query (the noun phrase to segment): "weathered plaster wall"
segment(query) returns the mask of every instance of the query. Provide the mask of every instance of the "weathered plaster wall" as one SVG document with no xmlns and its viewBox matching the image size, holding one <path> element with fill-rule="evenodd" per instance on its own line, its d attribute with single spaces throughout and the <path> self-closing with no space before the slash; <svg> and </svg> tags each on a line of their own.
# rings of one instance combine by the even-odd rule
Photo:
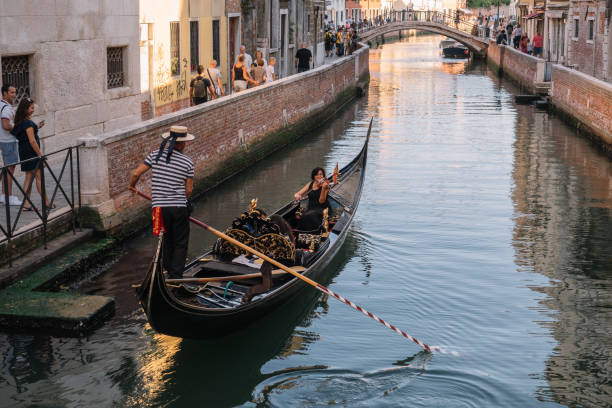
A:
<svg viewBox="0 0 612 408">
<path fill-rule="evenodd" d="M 76 143 L 77 138 L 88 134 L 95 135 L 121 128 L 140 120 L 140 85 L 138 31 L 138 0 L 64 0 L 60 1 L 50 0 L 28 1 L 0 0 L 0 56 L 29 55 L 31 96 L 37 103 L 35 120 L 45 119 L 46 125 L 40 130 L 43 152 L 50 152 Z M 126 82 L 123 88 L 107 89 L 107 74 L 106 69 L 107 47 L 126 46 Z"/>
<path fill-rule="evenodd" d="M 81 139 L 86 145 L 81 150 L 81 168 L 82 198 L 92 216 L 98 219 L 96 227 L 108 230 L 124 229 L 132 222 L 150 215 L 146 209 L 151 206 L 128 191 L 129 173 L 139 164 L 148 153 L 158 148 L 161 141 L 160 135 L 174 124 L 186 125 L 197 139 L 187 145 L 186 153 L 194 159 L 196 174 L 196 190 L 203 191 L 262 158 L 267 154 L 314 128 L 330 115 L 330 106 L 339 106 L 354 97 L 359 79 L 367 78 L 367 61 L 369 50 L 366 46 L 352 56 L 341 59 L 331 64 L 204 104 L 160 117 L 119 131 Z M 150 190 L 150 180 L 146 178 L 139 185 L 144 191 Z"/>
</svg>

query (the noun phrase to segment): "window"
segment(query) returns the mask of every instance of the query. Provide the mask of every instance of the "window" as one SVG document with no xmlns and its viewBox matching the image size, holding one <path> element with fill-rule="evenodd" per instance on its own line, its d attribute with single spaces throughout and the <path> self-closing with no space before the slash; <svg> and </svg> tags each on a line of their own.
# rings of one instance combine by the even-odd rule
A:
<svg viewBox="0 0 612 408">
<path fill-rule="evenodd" d="M 190 21 L 190 63 L 192 72 L 196 70 L 199 63 L 199 21 Z"/>
<path fill-rule="evenodd" d="M 573 38 L 576 39 L 578 38 L 579 34 L 579 20 L 580 19 L 576 18 L 574 20 L 574 29 Z"/>
<path fill-rule="evenodd" d="M 311 31 L 310 26 L 310 14 L 308 14 L 307 30 L 309 32 Z"/>
<path fill-rule="evenodd" d="M 108 47 L 107 50 L 107 89 L 110 89 L 125 86 L 124 61 L 124 51 L 125 47 Z"/>
<path fill-rule="evenodd" d="M 2 75 L 2 84 L 9 84 L 15 87 L 17 92 L 15 103 L 17 103 L 25 96 L 31 96 L 30 82 L 29 77 L 29 55 L 23 55 L 19 56 L 1 57 Z"/>
<path fill-rule="evenodd" d="M 175 76 L 180 74 L 180 31 L 179 22 L 170 22 L 170 59 L 171 75 Z"/>
<path fill-rule="evenodd" d="M 589 19 L 588 22 L 588 39 L 589 41 L 593 41 L 594 37 L 594 21 L 593 19 Z"/>
<path fill-rule="evenodd" d="M 221 64 L 220 63 L 220 24 L 219 20 L 212 20 L 212 49 L 213 59 L 217 60 L 218 68 Z"/>
</svg>

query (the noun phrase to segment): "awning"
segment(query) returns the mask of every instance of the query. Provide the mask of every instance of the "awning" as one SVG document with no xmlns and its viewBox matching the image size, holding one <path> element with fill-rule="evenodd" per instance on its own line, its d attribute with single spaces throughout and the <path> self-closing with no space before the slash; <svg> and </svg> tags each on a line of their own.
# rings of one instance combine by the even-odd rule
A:
<svg viewBox="0 0 612 408">
<path fill-rule="evenodd" d="M 470 15 L 474 13 L 470 10 L 465 8 L 459 8 L 459 11 L 465 14 L 466 14 Z"/>
<path fill-rule="evenodd" d="M 541 15 L 544 14 L 544 11 L 537 11 L 535 12 L 530 14 L 526 16 L 523 16 L 523 18 L 527 19 L 531 19 L 536 18 Z"/>
</svg>

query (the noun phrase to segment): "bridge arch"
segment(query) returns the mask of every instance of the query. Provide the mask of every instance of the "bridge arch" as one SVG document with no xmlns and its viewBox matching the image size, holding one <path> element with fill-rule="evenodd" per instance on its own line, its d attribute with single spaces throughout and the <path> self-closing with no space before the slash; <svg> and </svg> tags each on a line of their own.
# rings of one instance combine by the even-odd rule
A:
<svg viewBox="0 0 612 408">
<path fill-rule="evenodd" d="M 389 23 L 360 33 L 361 41 L 366 42 L 372 42 L 377 38 L 389 33 L 407 30 L 415 30 L 426 31 L 447 36 L 461 43 L 470 49 L 474 53 L 481 56 L 486 55 L 486 51 L 488 46 L 488 41 L 484 39 L 453 28 L 441 23 L 426 21 L 402 21 Z"/>
</svg>

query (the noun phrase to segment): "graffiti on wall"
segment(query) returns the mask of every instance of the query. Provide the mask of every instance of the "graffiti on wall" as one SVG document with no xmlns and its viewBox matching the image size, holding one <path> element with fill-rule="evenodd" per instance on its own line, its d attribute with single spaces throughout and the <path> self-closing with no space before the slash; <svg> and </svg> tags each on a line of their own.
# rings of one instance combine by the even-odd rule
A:
<svg viewBox="0 0 612 408">
<path fill-rule="evenodd" d="M 188 98 L 188 74 L 190 70 L 189 64 L 187 58 L 182 58 L 182 67 L 180 77 L 171 76 L 170 71 L 170 65 L 168 59 L 164 57 L 163 49 L 160 45 L 156 54 L 156 59 L 157 71 L 155 75 L 155 84 L 156 82 L 155 93 L 156 105 L 159 106 L 165 105 L 175 101 Z"/>
</svg>

